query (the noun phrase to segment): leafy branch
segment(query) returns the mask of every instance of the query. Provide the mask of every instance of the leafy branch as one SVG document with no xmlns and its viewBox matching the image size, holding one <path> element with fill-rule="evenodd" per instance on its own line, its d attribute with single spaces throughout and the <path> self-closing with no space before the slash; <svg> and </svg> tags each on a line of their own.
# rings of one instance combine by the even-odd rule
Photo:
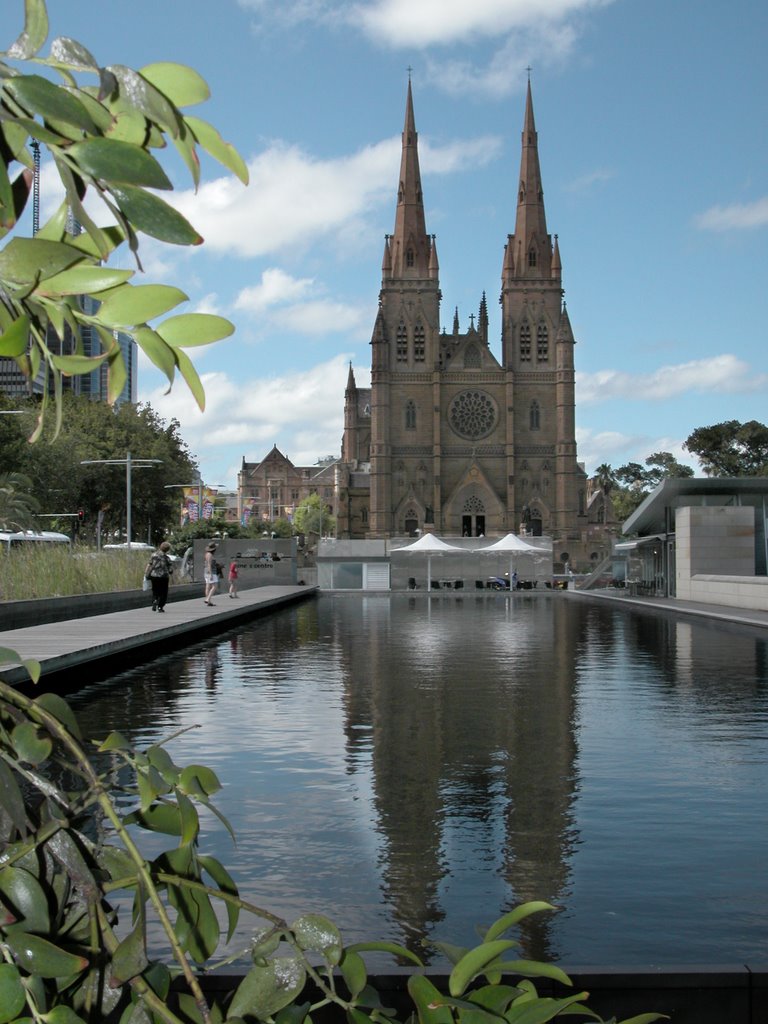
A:
<svg viewBox="0 0 768 1024">
<path fill-rule="evenodd" d="M 167 62 L 150 64 L 136 71 L 122 65 L 101 65 L 81 43 L 63 36 L 52 40 L 48 56 L 40 55 L 49 31 L 45 0 L 25 0 L 25 28 L 0 58 L 0 239 L 7 237 L 23 214 L 35 189 L 36 153 L 46 150 L 59 176 L 63 198 L 55 214 L 30 237 L 14 234 L 0 251 L 0 356 L 11 357 L 31 382 L 37 382 L 43 395 L 33 440 L 39 437 L 51 395 L 56 406 L 56 424 L 60 425 L 63 379 L 107 366 L 109 400 L 117 399 L 127 379 L 117 333 L 131 336 L 172 384 L 178 370 L 202 410 L 206 398 L 198 375 L 185 349 L 222 340 L 234 331 L 231 322 L 211 314 L 170 313 L 189 298 L 182 290 L 167 285 L 130 283 L 135 271 L 109 267 L 105 263 L 120 246 L 127 243 L 140 270 L 139 235 L 144 233 L 170 245 L 199 245 L 203 240 L 191 223 L 157 193 L 174 187 L 154 152 L 172 143 L 188 170 L 195 188 L 199 185 L 201 148 L 247 185 L 248 171 L 241 157 L 211 124 L 181 109 L 203 103 L 210 94 L 205 80 L 189 66 Z M 101 352 L 85 352 L 84 330 L 98 336 Z M 109 224 L 98 226 L 90 211 L 95 203 L 108 214 Z M 30 65 L 47 74 L 29 73 Z"/>
</svg>

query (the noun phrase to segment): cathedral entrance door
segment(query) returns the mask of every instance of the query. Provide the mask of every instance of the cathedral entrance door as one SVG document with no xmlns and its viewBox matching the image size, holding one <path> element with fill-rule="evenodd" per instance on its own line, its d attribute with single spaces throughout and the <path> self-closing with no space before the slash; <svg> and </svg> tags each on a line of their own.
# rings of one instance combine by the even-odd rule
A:
<svg viewBox="0 0 768 1024">
<path fill-rule="evenodd" d="M 407 535 L 411 536 L 415 536 L 418 528 L 418 519 L 414 518 L 406 518 L 404 523 L 405 527 L 405 531 Z"/>
<path fill-rule="evenodd" d="M 462 536 L 467 537 L 484 535 L 485 531 L 485 516 L 480 514 L 477 515 L 465 514 L 462 517 Z"/>
</svg>

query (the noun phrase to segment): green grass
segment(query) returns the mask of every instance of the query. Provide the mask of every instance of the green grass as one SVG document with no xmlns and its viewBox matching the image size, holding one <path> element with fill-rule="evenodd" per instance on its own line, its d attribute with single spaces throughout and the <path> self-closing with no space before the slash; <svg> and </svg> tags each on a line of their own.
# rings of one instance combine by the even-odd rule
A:
<svg viewBox="0 0 768 1024">
<path fill-rule="evenodd" d="M 79 549 L 72 552 L 67 548 L 48 544 L 43 548 L 21 548 L 4 554 L 0 551 L 0 597 L 4 600 L 17 600 L 133 590 L 141 588 L 149 551 L 90 551 Z M 177 581 L 176 585 L 189 585 L 186 577 L 183 582 Z"/>
</svg>

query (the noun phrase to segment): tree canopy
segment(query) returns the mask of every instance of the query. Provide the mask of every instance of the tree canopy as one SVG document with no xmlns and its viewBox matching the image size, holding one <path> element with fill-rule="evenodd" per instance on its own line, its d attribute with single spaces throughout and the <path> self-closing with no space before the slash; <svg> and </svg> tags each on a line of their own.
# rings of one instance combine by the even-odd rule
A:
<svg viewBox="0 0 768 1024">
<path fill-rule="evenodd" d="M 743 423 L 737 420 L 730 420 L 721 423 L 699 428 L 693 431 L 684 443 L 684 447 L 699 459 L 705 474 L 718 477 L 762 476 L 768 475 L 768 427 L 762 423 L 754 420 Z"/>
<path fill-rule="evenodd" d="M 3 469 L 22 474 L 29 480 L 29 495 L 46 518 L 37 520 L 38 528 L 57 528 L 69 533 L 72 516 L 82 509 L 81 538 L 95 543 L 97 523 L 107 533 L 118 533 L 124 528 L 126 515 L 126 466 L 116 465 L 81 465 L 85 460 L 125 459 L 129 451 L 133 459 L 159 459 L 158 465 L 132 470 L 132 504 L 133 539 L 160 540 L 166 527 L 177 519 L 180 491 L 166 489 L 166 484 L 185 483 L 195 478 L 196 466 L 179 431 L 178 421 L 165 422 L 150 406 L 124 404 L 116 409 L 88 398 L 66 394 L 62 397 L 63 420 L 57 436 L 53 422 L 45 426 L 40 443 L 31 445 L 22 441 L 37 413 L 34 401 L 20 407 L 27 415 L 1 417 L 3 439 L 10 442 L 3 450 Z M 59 513 L 61 519 L 49 518 Z"/>
</svg>

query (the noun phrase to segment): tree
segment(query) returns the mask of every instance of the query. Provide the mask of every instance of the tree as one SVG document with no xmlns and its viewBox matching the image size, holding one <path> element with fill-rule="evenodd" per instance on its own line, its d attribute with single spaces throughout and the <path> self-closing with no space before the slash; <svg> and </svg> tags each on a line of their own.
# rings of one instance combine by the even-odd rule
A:
<svg viewBox="0 0 768 1024">
<path fill-rule="evenodd" d="M 706 475 L 720 477 L 768 476 L 768 427 L 755 420 L 742 423 L 734 419 L 717 424 L 695 429 L 684 443 L 684 447 L 698 458 Z"/>
<path fill-rule="evenodd" d="M 694 472 L 691 467 L 681 463 L 669 452 L 656 452 L 647 457 L 644 466 L 639 463 L 631 462 L 619 467 L 614 474 L 615 480 L 622 485 L 614 493 L 613 502 L 617 517 L 621 521 L 627 519 L 642 502 L 647 495 L 663 480 L 669 478 L 686 478 L 694 476 Z"/>
<path fill-rule="evenodd" d="M 31 481 L 20 473 L 3 473 L 0 477 L 0 530 L 12 532 L 34 529 L 36 525 L 34 515 L 38 508 L 38 504 L 31 494 Z"/>
<path fill-rule="evenodd" d="M 107 534 L 120 532 L 126 523 L 126 468 L 120 465 L 81 465 L 84 460 L 125 459 L 129 451 L 134 458 L 159 459 L 157 466 L 132 472 L 132 519 L 135 536 L 159 540 L 177 521 L 178 491 L 166 489 L 165 483 L 186 481 L 195 478 L 196 466 L 180 433 L 178 421 L 167 423 L 149 406 L 125 404 L 116 409 L 84 397 L 67 394 L 62 397 L 62 423 L 57 435 L 54 423 L 44 425 L 40 444 L 24 444 L 21 449 L 11 446 L 13 461 L 5 462 L 8 468 L 25 474 L 31 481 L 30 491 L 39 504 L 41 513 L 70 515 L 80 508 L 86 513 L 79 538 L 95 541 L 97 525 Z M 33 406 L 28 416 L 8 417 L 21 438 L 35 414 Z M 65 529 L 69 520 L 49 520 L 50 525 Z"/>
<path fill-rule="evenodd" d="M 294 526 L 299 533 L 321 535 L 332 530 L 336 521 L 319 495 L 315 493 L 305 498 L 297 505 L 294 516 Z"/>
<path fill-rule="evenodd" d="M 69 376 L 90 373 L 106 363 L 110 401 L 114 401 L 124 386 L 126 372 L 115 330 L 130 334 L 172 384 L 178 370 L 201 408 L 205 407 L 202 384 L 184 349 L 217 341 L 234 331 L 228 320 L 208 314 L 177 314 L 152 325 L 189 298 L 180 289 L 160 284 L 132 285 L 133 270 L 108 267 L 106 262 L 124 243 L 132 250 L 139 270 L 139 235 L 143 233 L 173 245 L 199 245 L 203 239 L 183 216 L 155 193 L 174 187 L 152 151 L 172 143 L 181 155 L 196 187 L 200 179 L 199 146 L 246 183 L 249 175 L 241 158 L 209 123 L 181 111 L 209 98 L 208 84 L 193 70 L 181 64 L 155 63 L 136 71 L 121 65 L 102 66 L 83 45 L 65 36 L 54 40 L 47 58 L 40 51 L 49 33 L 46 0 L 25 0 L 25 30 L 0 57 L 0 239 L 15 228 L 33 192 L 36 150 L 46 149 L 60 178 L 63 200 L 53 216 L 31 238 L 15 233 L 0 251 L 0 356 L 13 358 L 29 380 L 42 383 L 43 392 L 32 440 L 40 436 L 51 396 L 56 406 L 56 426 L 61 423 L 63 382 Z M 99 228 L 86 208 L 87 196 L 102 201 L 111 225 Z M 101 354 L 86 355 L 81 332 L 87 325 L 99 338 Z M 90 296 L 99 305 L 95 313 L 85 314 L 76 296 Z M 38 71 L 61 78 L 61 86 Z"/>
<path fill-rule="evenodd" d="M 604 498 L 603 505 L 603 523 L 608 524 L 609 504 L 609 497 L 613 489 L 616 482 L 616 478 L 610 465 L 605 463 L 597 467 L 595 478 L 598 487 L 602 490 Z"/>
</svg>

